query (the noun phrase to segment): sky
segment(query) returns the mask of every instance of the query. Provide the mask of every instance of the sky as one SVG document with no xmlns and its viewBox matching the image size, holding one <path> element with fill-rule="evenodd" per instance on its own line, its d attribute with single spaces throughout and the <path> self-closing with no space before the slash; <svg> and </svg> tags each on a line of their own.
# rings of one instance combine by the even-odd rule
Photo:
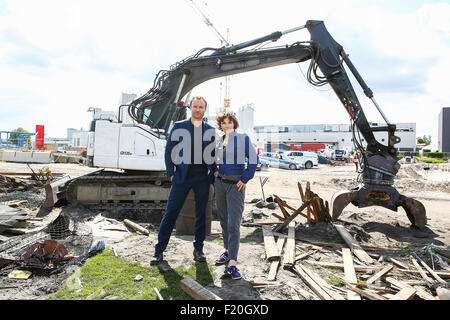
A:
<svg viewBox="0 0 450 320">
<path fill-rule="evenodd" d="M 219 37 L 194 10 L 189 0 L 145 1 L 130 0 L 124 1 L 0 0 L 0 132 L 21 127 L 34 133 L 36 124 L 45 125 L 46 137 L 66 137 L 67 128 L 88 129 L 93 114 L 86 110 L 93 107 L 117 111 L 121 92 L 143 94 L 151 88 L 157 72 L 195 53 L 203 47 L 221 47 Z M 450 92 L 447 78 L 450 73 L 450 1 L 388 0 L 299 1 L 287 0 L 210 1 L 198 0 L 196 4 L 224 37 L 229 29 L 231 44 L 237 44 L 272 33 L 303 25 L 308 20 L 323 20 L 332 37 L 342 45 L 360 74 L 374 93 L 374 97 L 391 123 L 416 122 L 417 136 L 432 135 L 432 145 L 437 142 L 438 114 L 443 107 L 450 107 Z M 305 76 L 309 62 L 291 64 L 232 76 L 230 80 L 231 108 L 236 111 L 245 104 L 255 103 L 255 125 L 333 124 L 350 122 L 348 115 L 330 87 L 313 88 L 306 80 Z M 192 94 L 206 96 L 212 114 L 222 104 L 224 77 L 206 82 L 194 88 Z M 351 79 L 369 122 L 383 122 L 382 118 L 370 100 L 366 97 L 356 81 Z M 272 45 L 277 46 L 309 40 L 309 32 L 305 29 L 284 36 Z"/>
</svg>

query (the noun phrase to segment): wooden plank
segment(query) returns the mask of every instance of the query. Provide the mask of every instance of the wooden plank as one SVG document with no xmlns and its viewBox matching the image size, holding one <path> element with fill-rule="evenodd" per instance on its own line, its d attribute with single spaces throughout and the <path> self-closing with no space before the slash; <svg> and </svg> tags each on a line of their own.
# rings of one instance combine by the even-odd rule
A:
<svg viewBox="0 0 450 320">
<path fill-rule="evenodd" d="M 392 285 L 393 285 L 399 288 L 399 289 L 408 288 L 413 288 L 412 286 L 409 285 L 399 280 L 397 280 L 391 277 L 386 277 L 385 281 Z M 415 293 L 421 298 L 425 300 L 436 300 L 436 298 L 432 295 L 428 293 L 422 289 L 418 288 L 414 288 L 418 292 Z"/>
<path fill-rule="evenodd" d="M 270 227 L 264 226 L 262 227 L 263 233 L 264 241 L 266 252 L 266 258 L 268 261 L 279 260 L 280 258 L 280 253 L 279 253 L 275 243 L 274 237 L 272 231 Z"/>
<path fill-rule="evenodd" d="M 291 221 L 293 222 L 289 223 L 288 230 L 288 236 L 286 248 L 283 261 L 283 268 L 287 269 L 292 267 L 294 265 L 295 261 L 295 248 L 296 250 L 295 243 L 295 222 Z"/>
<path fill-rule="evenodd" d="M 272 213 L 272 215 L 279 219 L 279 220 L 284 221 L 287 219 L 285 218 L 280 216 L 275 213 Z"/>
<path fill-rule="evenodd" d="M 402 269 L 407 270 L 409 269 L 408 266 L 397 260 L 393 258 L 390 258 L 390 260 L 393 264 Z"/>
<path fill-rule="evenodd" d="M 447 284 L 446 281 L 445 281 L 429 267 L 423 260 L 419 259 L 420 262 L 431 275 L 439 282 L 443 284 Z"/>
<path fill-rule="evenodd" d="M 326 281 L 321 277 L 303 265 L 299 265 L 300 268 L 313 280 L 330 296 L 335 300 L 345 300 L 345 298 L 340 295 L 341 294 L 336 293 Z"/>
<path fill-rule="evenodd" d="M 393 266 L 391 265 L 389 265 L 387 266 L 368 279 L 366 283 L 369 284 L 371 284 L 375 282 L 380 279 L 393 269 Z"/>
<path fill-rule="evenodd" d="M 316 253 L 318 251 L 316 250 L 312 250 L 310 251 L 309 251 L 303 254 L 299 255 L 295 257 L 295 262 L 299 260 L 301 260 L 307 257 L 312 254 Z"/>
<path fill-rule="evenodd" d="M 276 260 L 271 262 L 269 273 L 267 277 L 267 281 L 274 281 L 276 278 L 278 269 L 280 262 L 280 260 Z M 277 242 L 277 249 L 280 255 L 281 255 L 283 248 L 284 244 L 286 240 L 285 238 L 279 238 Z"/>
<path fill-rule="evenodd" d="M 374 264 L 375 262 L 362 248 L 357 241 L 353 239 L 353 238 L 350 234 L 345 228 L 345 227 L 337 224 L 333 224 L 336 229 L 353 253 L 359 259 L 363 262 L 369 264 Z"/>
<path fill-rule="evenodd" d="M 432 281 L 432 279 L 428 277 L 421 267 L 420 266 L 414 257 L 410 256 L 411 261 L 416 268 L 419 273 L 425 281 L 433 282 Z"/>
<path fill-rule="evenodd" d="M 334 263 L 323 262 L 317 261 L 306 260 L 305 262 L 310 263 L 308 264 L 326 267 L 341 269 L 344 269 L 344 264 Z M 354 270 L 357 272 L 364 272 L 362 273 L 368 272 L 372 272 L 377 271 L 381 268 L 375 267 L 355 266 L 354 264 Z M 347 248 L 342 248 L 345 249 L 349 249 Z"/>
<path fill-rule="evenodd" d="M 412 288 L 409 288 L 405 287 L 407 288 L 402 288 L 399 292 L 389 299 L 392 300 L 410 300 L 414 297 L 416 293 L 416 289 Z"/>
<path fill-rule="evenodd" d="M 299 181 L 298 183 L 297 183 L 301 198 L 302 202 L 305 202 L 305 198 L 302 187 Z"/>
<path fill-rule="evenodd" d="M 147 235 L 149 235 L 149 231 L 141 226 L 127 219 L 124 219 L 124 224 L 141 233 Z"/>
<path fill-rule="evenodd" d="M 284 217 L 287 218 L 290 216 L 288 212 L 287 212 L 285 208 L 286 204 L 286 202 L 282 200 L 276 195 L 274 195 L 275 199 L 277 202 L 279 206 L 279 207 L 281 210 Z"/>
<path fill-rule="evenodd" d="M 192 297 L 197 300 L 222 300 L 222 299 L 213 293 L 202 286 L 197 282 L 193 279 L 189 277 L 187 277 L 180 281 L 180 286 L 182 290 Z"/>
<path fill-rule="evenodd" d="M 280 224 L 283 222 L 275 221 L 264 221 L 266 222 L 250 223 L 242 223 L 242 226 L 247 227 L 261 227 L 265 225 L 273 225 Z"/>
<path fill-rule="evenodd" d="M 350 249 L 346 248 L 342 248 L 342 253 L 344 264 L 344 270 L 346 282 L 347 281 L 351 283 L 356 283 L 358 282 L 355 271 L 353 263 L 353 261 Z M 348 290 L 347 293 L 347 299 L 350 300 L 361 300 L 361 297 L 353 292 Z"/>
<path fill-rule="evenodd" d="M 319 296 L 321 300 L 333 300 L 333 298 L 317 284 L 314 280 L 309 277 L 307 273 L 303 271 L 304 270 L 298 266 L 300 265 L 296 265 L 294 268 L 298 274 L 305 283 L 307 285 Z"/>
<path fill-rule="evenodd" d="M 445 279 L 450 279 L 450 272 L 440 271 L 433 271 L 442 278 Z M 419 271 L 415 270 L 398 270 L 400 271 L 409 274 L 420 274 Z M 425 272 L 424 270 L 421 271 Z"/>
<path fill-rule="evenodd" d="M 371 300 L 386 300 L 388 299 L 376 293 L 366 290 L 361 289 L 351 284 L 347 284 L 347 288 L 352 291 Z"/>
</svg>

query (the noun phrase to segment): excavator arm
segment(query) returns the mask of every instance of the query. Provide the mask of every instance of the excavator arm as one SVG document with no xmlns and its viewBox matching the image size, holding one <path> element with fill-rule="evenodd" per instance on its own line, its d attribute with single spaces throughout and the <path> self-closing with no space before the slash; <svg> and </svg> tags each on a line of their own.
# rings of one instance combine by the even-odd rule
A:
<svg viewBox="0 0 450 320">
<path fill-rule="evenodd" d="M 378 205 L 397 211 L 397 207 L 402 206 L 413 225 L 422 229 L 426 227 L 425 209 L 419 201 L 400 195 L 393 185 L 394 179 L 400 167 L 397 161 L 397 149 L 393 146 L 401 140 L 395 134 L 396 126 L 388 121 L 373 97 L 373 93 L 359 74 L 341 45 L 332 38 L 322 21 L 309 20 L 304 26 L 283 32 L 275 32 L 266 36 L 232 46 L 219 48 L 204 48 L 194 55 L 183 60 L 167 70 L 160 71 L 155 79 L 154 86 L 145 94 L 131 103 L 128 110 L 131 117 L 139 123 L 144 123 L 166 136 L 175 121 L 183 119 L 187 108 L 179 101 L 195 87 L 207 80 L 286 64 L 310 61 L 307 78 L 312 85 L 319 86 L 329 84 L 349 115 L 356 149 L 362 153 L 361 163 L 362 173 L 359 185 L 352 190 L 339 192 L 333 196 L 332 203 L 333 218 L 337 219 L 343 210 L 350 202 L 359 207 Z M 344 63 L 361 86 L 366 96 L 372 100 L 386 122 L 384 127 L 371 127 L 366 117 L 345 69 Z M 306 27 L 311 35 L 310 41 L 298 42 L 288 46 L 264 49 L 246 49 L 270 41 L 276 41 L 283 35 Z M 384 145 L 377 141 L 374 135 L 375 130 L 388 132 L 388 145 Z M 364 136 L 367 146 L 363 147 L 359 137 Z"/>
</svg>

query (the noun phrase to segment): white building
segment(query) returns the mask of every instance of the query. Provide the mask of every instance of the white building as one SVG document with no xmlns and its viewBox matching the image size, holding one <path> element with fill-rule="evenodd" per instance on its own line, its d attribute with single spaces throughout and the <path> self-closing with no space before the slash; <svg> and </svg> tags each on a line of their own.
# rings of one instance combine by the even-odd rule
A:
<svg viewBox="0 0 450 320">
<path fill-rule="evenodd" d="M 88 141 L 88 135 L 89 131 L 86 131 L 82 128 L 79 130 L 72 128 L 68 128 L 67 131 L 67 140 L 69 141 L 68 145 L 72 147 L 79 147 L 77 146 L 87 147 Z"/>
<path fill-rule="evenodd" d="M 254 125 L 254 111 L 255 111 L 253 103 L 250 103 L 239 108 L 237 116 L 239 123 L 240 130 L 246 133 L 253 131 Z"/>
<path fill-rule="evenodd" d="M 265 145 L 271 143 L 277 143 L 289 145 L 291 144 L 316 143 L 328 144 L 337 149 L 344 149 L 349 151 L 354 150 L 354 146 L 352 132 L 349 124 L 317 124 L 311 125 L 259 126 L 254 126 L 257 146 L 263 149 Z M 400 151 L 413 151 L 416 145 L 416 123 L 397 123 L 396 134 L 402 141 L 394 146 Z M 388 136 L 387 132 L 374 132 L 374 136 L 381 144 L 388 145 Z M 366 143 L 361 135 L 361 141 L 365 147 Z M 379 125 L 376 123 L 370 123 L 374 127 Z"/>
</svg>

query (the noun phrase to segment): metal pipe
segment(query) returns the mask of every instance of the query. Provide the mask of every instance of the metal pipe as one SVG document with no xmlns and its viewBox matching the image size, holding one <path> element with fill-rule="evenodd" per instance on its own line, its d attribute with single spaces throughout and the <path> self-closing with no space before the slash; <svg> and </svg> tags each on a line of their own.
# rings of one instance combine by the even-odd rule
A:
<svg viewBox="0 0 450 320">
<path fill-rule="evenodd" d="M 372 97 L 370 98 L 385 121 L 389 126 L 390 124 L 390 123 L 386 116 L 381 109 L 376 101 L 374 97 Z"/>
<path fill-rule="evenodd" d="M 179 87 L 177 92 L 176 97 L 174 101 L 176 103 L 178 103 L 179 98 L 186 79 L 187 75 L 188 74 L 184 73 Z"/>
<path fill-rule="evenodd" d="M 302 26 L 297 27 L 281 32 L 282 34 L 283 35 L 293 32 L 306 28 L 306 25 L 302 25 Z"/>
</svg>

